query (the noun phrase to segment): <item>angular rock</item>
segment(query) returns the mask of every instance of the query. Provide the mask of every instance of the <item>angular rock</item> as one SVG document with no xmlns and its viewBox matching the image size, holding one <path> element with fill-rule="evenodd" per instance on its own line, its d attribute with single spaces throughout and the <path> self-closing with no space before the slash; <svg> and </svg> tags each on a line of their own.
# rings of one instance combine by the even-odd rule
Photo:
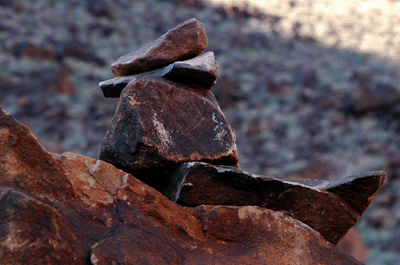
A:
<svg viewBox="0 0 400 265">
<path fill-rule="evenodd" d="M 300 183 L 301 183 L 336 194 L 341 198 L 347 202 L 356 210 L 362 215 L 366 209 L 369 205 L 379 190 L 383 183 L 387 175 L 382 171 L 372 171 L 368 172 L 360 173 L 341 179 L 334 181 L 328 181 L 312 179 L 313 180 L 302 179 L 298 179 L 294 181 Z"/>
<path fill-rule="evenodd" d="M 202 53 L 206 48 L 208 44 L 207 37 L 205 31 L 204 25 L 196 19 L 192 18 L 180 24 L 175 28 L 170 30 L 155 41 L 146 45 L 135 51 L 122 56 L 115 62 L 110 67 L 115 76 L 125 76 L 148 71 L 163 67 L 176 61 L 192 58 Z"/>
<path fill-rule="evenodd" d="M 132 75 L 117 77 L 100 82 L 99 85 L 103 93 L 104 97 L 117 98 L 119 98 L 123 90 L 129 83 L 135 79 L 143 77 L 149 75 L 161 77 L 162 70 L 163 68 L 155 70 L 134 75 Z"/>
<path fill-rule="evenodd" d="M 161 78 L 152 76 L 146 76 L 134 80 L 124 89 L 115 114 L 101 147 L 100 159 L 110 163 L 117 167 L 131 174 L 157 189 L 164 187 L 169 183 L 168 175 L 180 164 L 191 161 L 204 161 L 212 164 L 238 166 L 238 160 L 235 133 L 227 121 L 211 91 L 200 87 L 188 86 Z"/>
<path fill-rule="evenodd" d="M 285 214 L 253 206 L 238 207 L 220 206 L 200 206 L 193 209 L 186 209 L 202 222 L 200 226 L 194 226 L 186 225 L 184 231 L 178 231 L 174 234 L 181 233 L 180 237 L 169 237 L 165 234 L 161 236 L 150 231 L 127 227 L 118 233 L 95 244 L 91 249 L 91 260 L 94 265 L 107 264 L 117 261 L 122 264 L 258 264 L 361 264 L 356 259 L 335 248 L 309 227 L 291 218 Z M 197 233 L 202 231 L 207 238 L 192 239 L 186 233 Z M 179 220 L 179 216 L 173 216 Z"/>
<path fill-rule="evenodd" d="M 55 177 L 64 173 L 62 166 L 38 143 L 36 138 L 26 126 L 19 123 L 10 115 L 0 108 L 0 175 L 2 180 L 17 184 L 18 187 L 25 190 L 30 190 L 31 195 L 45 200 L 50 203 L 62 200 L 74 193 L 71 185 L 67 179 Z M 46 189 L 46 198 L 42 193 L 36 191 Z"/>
<path fill-rule="evenodd" d="M 208 52 L 201 55 L 191 59 L 184 61 L 179 61 L 172 64 L 164 68 L 161 74 L 161 76 L 173 81 L 184 83 L 189 85 L 193 84 L 200 85 L 205 87 L 210 88 L 215 85 L 217 80 L 219 63 L 215 59 L 214 52 Z"/>
<path fill-rule="evenodd" d="M 284 214 L 253 206 L 238 207 L 226 206 L 201 206 L 194 208 L 184 208 L 174 203 L 154 189 L 126 173 L 105 162 L 71 153 L 59 155 L 46 152 L 38 143 L 27 127 L 20 124 L 0 108 L 0 223 L 0 254 L 3 264 L 176 264 L 231 264 L 232 262 L 246 264 L 264 264 L 268 262 L 275 264 L 360 264 L 352 257 L 340 251 L 311 228 Z"/>
<path fill-rule="evenodd" d="M 128 76 L 118 77 L 99 82 L 99 86 L 103 93 L 104 97 L 117 98 L 119 98 L 122 91 L 125 88 L 127 84 L 133 80 L 136 76 L 137 75 L 132 75 Z"/>
<path fill-rule="evenodd" d="M 211 88 L 216 82 L 219 64 L 215 59 L 213 52 L 208 52 L 194 58 L 188 60 L 175 62 L 170 65 L 160 69 L 139 74 L 120 77 L 118 77 L 100 82 L 99 85 L 102 90 L 105 97 L 119 97 L 122 91 L 128 83 L 135 79 L 149 75 L 161 77 L 164 77 L 170 80 L 190 85 L 198 85 L 203 86 L 206 88 Z"/>
<path fill-rule="evenodd" d="M 60 213 L 53 208 L 43 203 L 12 186 L 0 180 L 0 243 L 1 264 L 72 264 L 86 255 L 82 250 L 82 245 L 77 236 Z"/>
<path fill-rule="evenodd" d="M 235 168 L 227 167 L 219 167 L 204 163 L 193 162 L 183 164 L 173 173 L 170 186 L 160 190 L 165 195 L 182 206 L 193 207 L 200 205 L 225 205 L 240 206 L 253 205 L 283 212 L 303 222 L 319 232 L 331 243 L 337 244 L 350 228 L 354 226 L 373 198 L 383 183 L 385 176 L 385 172 L 370 172 L 359 174 L 337 181 L 330 182 L 326 181 L 310 180 L 288 181 L 262 176 L 253 175 Z"/>
</svg>

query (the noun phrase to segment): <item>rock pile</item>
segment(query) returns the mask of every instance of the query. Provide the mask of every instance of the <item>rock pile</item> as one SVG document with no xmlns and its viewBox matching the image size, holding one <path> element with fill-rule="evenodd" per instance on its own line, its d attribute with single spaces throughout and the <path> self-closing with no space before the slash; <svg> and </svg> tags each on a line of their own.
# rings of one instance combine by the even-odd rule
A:
<svg viewBox="0 0 400 265">
<path fill-rule="evenodd" d="M 255 175 L 237 169 L 238 163 L 234 132 L 226 120 L 210 90 L 216 82 L 218 65 L 212 52 L 201 54 L 207 48 L 207 40 L 203 25 L 195 19 L 190 19 L 169 31 L 154 42 L 144 46 L 136 51 L 120 57 L 111 67 L 113 73 L 119 77 L 99 83 L 105 97 L 121 97 L 116 112 L 102 146 L 100 159 L 108 162 L 140 179 L 158 190 L 171 200 L 183 206 L 192 207 L 203 205 L 257 206 L 283 212 L 301 221 L 318 231 L 331 243 L 337 244 L 356 222 L 369 204 L 384 180 L 384 172 L 372 172 L 351 176 L 338 182 L 298 181 L 287 181 Z M 188 60 L 177 62 L 173 61 L 183 58 Z"/>
<path fill-rule="evenodd" d="M 169 31 L 154 42 L 146 45 L 136 51 L 120 57 L 111 67 L 113 73 L 119 77 L 99 83 L 106 97 L 121 97 L 116 112 L 101 147 L 100 159 L 106 161 L 136 177 L 159 190 L 166 186 L 169 182 L 168 176 L 183 162 L 201 161 L 217 165 L 238 166 L 238 160 L 235 133 L 227 121 L 210 89 L 216 82 L 218 69 L 218 65 L 212 52 L 201 54 L 206 48 L 208 43 L 203 24 L 195 19 L 190 19 Z"/>
<path fill-rule="evenodd" d="M 218 64 L 211 52 L 202 53 L 208 45 L 203 24 L 192 18 L 169 31 L 154 42 L 118 59 L 112 66 L 112 72 L 119 77 L 99 83 L 105 97 L 120 97 L 115 115 L 103 142 L 99 161 L 73 153 L 51 154 L 43 149 L 26 126 L 20 124 L 0 108 L 0 232 L 0 255 L 4 264 L 123 264 L 361 264 L 352 257 L 334 247 L 355 223 L 370 203 L 385 179 L 385 172 L 367 172 L 333 182 L 313 180 L 288 181 L 250 174 L 239 169 L 235 133 L 225 118 L 211 90 L 217 79 Z"/>
</svg>

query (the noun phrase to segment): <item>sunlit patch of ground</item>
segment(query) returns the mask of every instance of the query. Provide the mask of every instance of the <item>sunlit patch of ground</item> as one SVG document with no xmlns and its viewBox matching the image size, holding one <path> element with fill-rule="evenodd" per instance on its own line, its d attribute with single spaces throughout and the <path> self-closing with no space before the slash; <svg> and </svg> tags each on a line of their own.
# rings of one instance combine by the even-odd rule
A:
<svg viewBox="0 0 400 265">
<path fill-rule="evenodd" d="M 256 8 L 268 14 L 281 17 L 276 29 L 284 35 L 291 37 L 295 35 L 305 37 L 310 37 L 324 44 L 341 48 L 356 50 L 362 52 L 375 53 L 392 59 L 400 58 L 400 1 L 378 0 L 367 1 L 354 0 L 334 1 L 312 0 L 271 0 L 267 1 L 263 0 L 249 0 L 245 1 L 237 0 L 208 0 L 213 5 L 243 6 L 247 5 L 251 8 Z M 269 31 L 267 23 L 254 20 L 249 25 L 249 27 L 258 30 Z"/>
</svg>

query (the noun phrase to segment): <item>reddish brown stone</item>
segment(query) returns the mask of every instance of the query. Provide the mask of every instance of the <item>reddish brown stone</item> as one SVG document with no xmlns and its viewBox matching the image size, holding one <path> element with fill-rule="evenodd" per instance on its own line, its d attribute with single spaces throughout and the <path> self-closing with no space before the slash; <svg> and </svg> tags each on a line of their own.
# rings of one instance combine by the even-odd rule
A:
<svg viewBox="0 0 400 265">
<path fill-rule="evenodd" d="M 253 205 L 283 212 L 303 222 L 319 232 L 331 243 L 337 244 L 340 240 L 357 221 L 381 186 L 385 178 L 385 172 L 371 172 L 355 175 L 338 181 L 328 182 L 330 181 L 307 180 L 285 181 L 269 177 L 253 175 L 235 168 L 227 167 L 218 167 L 204 163 L 193 162 L 182 164 L 173 174 L 170 186 L 160 191 L 168 197 L 182 206 L 193 207 L 199 205 L 233 205 L 238 206 Z"/>
<path fill-rule="evenodd" d="M 175 28 L 170 30 L 155 41 L 144 46 L 138 50 L 122 56 L 115 62 L 110 67 L 115 76 L 124 76 L 152 70 L 160 68 L 179 60 L 185 60 L 196 56 L 202 53 L 206 48 L 208 43 L 204 25 L 196 19 L 192 18 L 180 24 Z"/>
<path fill-rule="evenodd" d="M 0 109 L 0 213 L 0 255 L 4 264 L 182 264 L 230 264 L 234 263 L 251 264 L 360 264 L 352 257 L 340 251 L 309 227 L 284 214 L 257 207 L 201 206 L 194 208 L 184 208 L 174 203 L 154 189 L 126 173 L 105 162 L 71 153 L 59 155 L 47 153 L 38 143 L 29 130 Z"/>
<path fill-rule="evenodd" d="M 107 132 L 101 148 L 100 159 L 108 162 L 138 178 L 157 189 L 164 187 L 170 182 L 167 177 L 180 163 L 192 161 L 205 161 L 213 164 L 237 166 L 238 160 L 235 133 L 225 118 L 210 90 L 200 87 L 195 88 L 154 76 L 147 76 L 134 80 L 124 89 L 112 122 Z"/>
<path fill-rule="evenodd" d="M 184 225 L 183 230 L 176 230 L 174 237 L 167 234 L 157 234 L 152 231 L 133 228 L 127 228 L 112 236 L 96 243 L 91 249 L 91 260 L 93 264 L 111 264 L 116 261 L 128 264 L 260 264 L 361 264 L 352 257 L 342 252 L 326 241 L 316 232 L 309 227 L 281 213 L 253 206 L 238 207 L 220 206 L 200 206 L 193 209 L 187 209 L 201 222 L 192 227 L 190 223 Z M 179 215 L 175 214 L 173 218 L 179 220 Z M 193 238 L 193 235 L 203 235 L 198 238 Z"/>
<path fill-rule="evenodd" d="M 74 231 L 70 228 L 68 224 L 61 214 L 51 207 L 7 184 L 3 180 L 0 183 L 0 248 L 1 264 L 78 264 L 77 261 L 84 258 L 85 254 L 81 248 L 82 245 Z"/>
<path fill-rule="evenodd" d="M 11 261 L 17 261 L 4 264 L 40 264 L 46 261 L 59 261 L 51 264 L 84 264 L 88 257 L 88 250 L 91 245 L 111 232 L 110 226 L 115 225 L 117 219 L 113 214 L 113 206 L 109 203 L 105 205 L 106 198 L 100 195 L 108 194 L 99 192 L 90 173 L 92 169 L 89 162 L 94 165 L 96 161 L 92 158 L 85 164 L 79 164 L 77 160 L 71 161 L 80 171 L 68 169 L 68 163 L 62 163 L 43 149 L 26 126 L 20 124 L 0 108 L 0 188 L 5 189 L 12 188 L 12 199 L 6 199 L 8 206 L 0 203 L 0 213 L 10 207 L 9 213 L 16 212 L 16 216 L 10 215 L 7 220 L 15 220 L 15 227 L 25 227 L 22 233 L 18 233 L 17 243 L 27 242 L 26 256 L 19 256 L 22 250 L 10 246 L 0 250 L 6 252 Z M 76 234 L 78 242 L 66 247 L 64 241 L 69 242 L 74 238 Z M 106 164 L 114 170 L 111 174 L 115 179 L 119 176 L 112 165 Z M 37 229 L 35 233 L 27 233 L 26 231 L 31 225 L 33 229 Z M 38 262 L 34 262 L 29 254 L 35 252 L 34 257 L 38 257 Z M 85 182 L 87 187 L 94 186 L 88 192 L 84 192 Z M 19 220 L 25 220 L 28 224 L 18 224 Z M 11 249 L 17 251 L 14 253 L 8 253 Z M 67 231 L 66 224 L 73 232 Z M 24 204 L 25 208 L 21 208 L 18 204 Z M 0 256 L 5 257 L 4 252 L 0 252 Z M 19 212 L 23 218 L 18 220 Z M 71 254 L 60 252 L 68 250 Z M 7 228 L 13 228 L 10 223 Z M 40 230 L 43 234 L 38 236 Z M 38 220 L 36 225 L 33 220 Z M 128 175 L 124 172 L 120 171 L 124 175 Z M 103 177 L 108 178 L 110 174 Z M 81 253 L 84 248 L 86 252 Z M 16 255 L 20 259 L 15 259 Z M 74 262 L 69 261 L 73 258 Z"/>
<path fill-rule="evenodd" d="M 26 126 L 19 123 L 10 115 L 0 108 L 0 169 L 1 179 L 15 184 L 20 188 L 26 190 L 30 190 L 30 194 L 37 197 L 45 199 L 50 202 L 61 200 L 71 196 L 73 193 L 72 187 L 66 179 L 58 177 L 64 173 L 64 171 L 61 165 L 38 143 L 36 138 Z M 46 197 L 41 193 L 41 190 L 46 190 Z"/>
<path fill-rule="evenodd" d="M 378 171 L 376 172 L 368 172 L 356 174 L 346 178 L 335 181 L 330 182 L 329 185 L 323 185 L 323 189 L 327 191 L 335 194 L 347 202 L 350 203 L 353 208 L 358 211 L 361 216 L 364 212 L 378 192 L 379 188 L 383 185 L 386 175 L 383 171 Z"/>
</svg>

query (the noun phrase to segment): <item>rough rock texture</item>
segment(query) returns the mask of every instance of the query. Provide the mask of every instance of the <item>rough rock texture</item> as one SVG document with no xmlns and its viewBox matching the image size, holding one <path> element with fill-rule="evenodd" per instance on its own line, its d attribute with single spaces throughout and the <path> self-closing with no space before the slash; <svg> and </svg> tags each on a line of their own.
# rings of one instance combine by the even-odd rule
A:
<svg viewBox="0 0 400 265">
<path fill-rule="evenodd" d="M 167 264 L 264 264 L 268 262 L 274 264 L 361 264 L 352 257 L 340 251 L 308 226 L 282 213 L 253 206 L 236 207 L 232 206 L 201 206 L 194 208 L 184 208 L 172 202 L 157 191 L 128 174 L 105 162 L 72 153 L 68 153 L 60 155 L 47 153 L 39 144 L 27 127 L 18 123 L 9 115 L 0 109 L 0 205 L 1 209 L 0 236 L 0 255 L 4 264 Z"/>
<path fill-rule="evenodd" d="M 169 180 L 165 177 L 176 168 L 180 163 L 192 161 L 204 161 L 212 164 L 238 166 L 238 160 L 235 133 L 225 118 L 210 90 L 202 87 L 191 87 L 154 76 L 146 76 L 133 80 L 123 91 L 111 124 L 107 132 L 101 148 L 100 159 L 106 161 L 138 178 L 157 189 L 166 186 Z"/>
<path fill-rule="evenodd" d="M 172 64 L 164 68 L 161 75 L 162 76 L 170 80 L 183 83 L 190 85 L 201 85 L 205 87 L 210 88 L 215 85 L 217 80 L 219 63 L 215 59 L 214 52 L 208 52 L 201 55 L 191 59 L 184 61 L 179 61 Z"/>
<path fill-rule="evenodd" d="M 170 187 L 160 191 L 174 201 L 183 206 L 214 205 L 231 205 L 238 206 L 253 205 L 284 212 L 308 225 L 319 232 L 331 243 L 336 244 L 340 241 L 350 228 L 354 226 L 373 198 L 383 183 L 385 176 L 385 172 L 369 172 L 352 176 L 336 181 L 301 180 L 295 181 L 288 181 L 262 176 L 253 175 L 235 168 L 225 167 L 218 167 L 205 163 L 194 162 L 183 164 L 174 172 Z"/>
<path fill-rule="evenodd" d="M 202 222 L 194 227 L 187 223 L 185 231 L 206 235 L 206 237 L 192 238 L 182 236 L 178 238 L 146 232 L 133 228 L 125 228 L 118 233 L 95 244 L 91 249 L 91 261 L 95 264 L 108 264 L 116 260 L 130 264 L 265 264 L 361 264 L 351 257 L 335 249 L 318 234 L 307 226 L 281 213 L 252 206 L 240 207 L 218 206 L 200 206 L 193 209 L 186 209 Z M 281 240 L 284 238 L 291 238 L 288 242 Z"/>
<path fill-rule="evenodd" d="M 138 50 L 122 56 L 110 66 L 112 71 L 116 76 L 124 76 L 147 71 L 163 67 L 175 61 L 188 59 L 196 56 L 202 53 L 206 48 L 208 44 L 207 37 L 205 31 L 204 25 L 196 19 L 192 18 L 180 24 L 176 27 L 170 30 L 155 41 L 144 46 Z"/>
<path fill-rule="evenodd" d="M 82 243 L 80 242 L 76 233 L 69 225 L 61 214 L 57 210 L 35 198 L 15 187 L 10 183 L 3 181 L 4 174 L 1 174 L 0 189 L 0 239 L 1 243 L 0 248 L 1 264 L 74 264 L 74 262 L 84 255 L 81 249 Z M 29 191 L 39 191 L 30 189 Z"/>
<path fill-rule="evenodd" d="M 149 75 L 161 77 L 164 77 L 170 80 L 190 85 L 199 85 L 210 89 L 216 82 L 218 74 L 218 63 L 215 59 L 213 52 L 208 52 L 188 60 L 175 62 L 163 68 L 135 75 L 133 75 L 118 77 L 100 82 L 99 86 L 102 90 L 105 97 L 119 97 L 122 91 L 128 83 L 135 79 Z"/>
</svg>

